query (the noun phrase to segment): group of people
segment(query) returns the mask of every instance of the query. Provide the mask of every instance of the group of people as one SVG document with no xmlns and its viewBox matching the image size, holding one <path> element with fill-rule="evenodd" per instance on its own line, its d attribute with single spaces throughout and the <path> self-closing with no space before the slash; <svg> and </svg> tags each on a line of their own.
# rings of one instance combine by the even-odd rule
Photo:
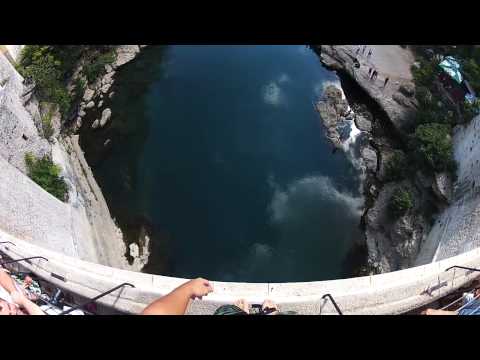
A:
<svg viewBox="0 0 480 360">
<path fill-rule="evenodd" d="M 368 74 L 369 80 L 375 82 L 375 81 L 378 77 L 378 72 L 372 65 L 369 69 Z M 361 51 L 362 56 L 366 54 L 365 53 L 367 49 L 367 45 L 362 45 L 364 46 L 358 46 L 355 52 L 356 56 L 360 56 L 359 55 Z M 373 53 L 372 48 L 368 49 L 367 57 L 368 61 L 371 57 Z M 384 81 L 383 88 L 385 88 L 390 80 L 389 77 L 385 77 Z"/>
<path fill-rule="evenodd" d="M 45 310 L 34 302 L 38 299 L 38 296 L 27 289 L 33 281 L 29 276 L 26 276 L 22 285 L 15 281 L 6 269 L 0 268 L 0 315 L 45 315 Z M 207 280 L 202 278 L 198 278 L 189 281 L 176 288 L 168 294 L 154 301 L 145 308 L 141 313 L 143 315 L 181 315 L 185 314 L 191 301 L 197 299 L 201 299 L 214 291 L 212 284 Z M 230 305 L 223 305 L 216 310 L 215 315 L 247 315 L 252 314 L 252 307 L 245 299 L 241 299 Z M 280 313 L 277 304 L 267 299 L 261 306 L 259 310 L 255 314 L 275 315 Z"/>
<path fill-rule="evenodd" d="M 367 50 L 367 45 L 363 45 L 363 47 L 359 46 L 357 47 L 356 52 L 356 56 L 359 56 L 360 52 L 361 49 L 362 53 L 362 56 L 365 55 L 365 51 Z M 369 60 L 373 53 L 372 49 L 369 49 L 367 55 L 367 60 L 368 58 Z"/>
<path fill-rule="evenodd" d="M 201 299 L 214 291 L 212 284 L 207 280 L 202 278 L 198 278 L 186 282 L 175 289 L 168 294 L 154 301 L 145 308 L 141 313 L 143 315 L 185 315 L 191 301 L 197 299 Z M 21 285 L 12 278 L 6 269 L 0 268 L 0 315 L 45 315 L 44 310 L 38 305 L 35 302 L 37 295 L 31 293 L 28 289 L 33 280 L 29 277 L 25 277 L 23 284 Z M 265 300 L 261 306 L 257 306 L 257 311 L 253 311 L 253 306 L 243 299 L 241 299 L 230 305 L 222 305 L 215 311 L 214 315 L 248 315 L 252 314 L 269 315 L 274 315 L 281 314 L 278 307 L 272 300 Z M 429 315 L 480 315 L 480 288 L 471 293 L 467 293 L 464 300 L 464 304 L 459 310 L 453 311 L 430 309 L 423 311 L 422 314 Z"/>
</svg>

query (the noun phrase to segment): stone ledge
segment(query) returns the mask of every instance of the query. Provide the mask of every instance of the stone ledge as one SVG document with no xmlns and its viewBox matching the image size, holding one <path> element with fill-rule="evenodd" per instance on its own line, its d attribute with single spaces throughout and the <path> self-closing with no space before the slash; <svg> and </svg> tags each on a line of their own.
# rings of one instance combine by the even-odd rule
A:
<svg viewBox="0 0 480 360">
<path fill-rule="evenodd" d="M 187 314 L 212 314 L 219 305 L 229 303 L 241 298 L 254 303 L 261 303 L 266 297 L 278 303 L 283 311 L 293 310 L 301 314 L 336 314 L 331 303 L 320 298 L 325 294 L 330 292 L 345 314 L 400 314 L 427 304 L 473 280 L 478 275 L 462 270 L 443 271 L 454 264 L 480 268 L 480 248 L 468 252 L 442 261 L 395 272 L 365 277 L 315 282 L 295 283 L 239 283 L 213 282 L 215 292 L 202 301 L 193 301 Z M 87 297 L 92 297 L 123 282 L 133 283 L 137 288 L 125 288 L 100 300 L 102 304 L 126 313 L 138 313 L 154 299 L 164 295 L 185 281 L 184 279 L 141 273 L 117 269 L 76 259 L 32 244 L 26 241 L 20 240 L 0 230 L 0 241 L 12 241 L 16 246 L 5 244 L 0 245 L 0 250 L 13 258 L 33 256 L 45 256 L 49 261 L 35 260 L 25 266 L 42 278 L 68 291 Z M 66 283 L 51 276 L 52 272 L 66 277 Z"/>
</svg>

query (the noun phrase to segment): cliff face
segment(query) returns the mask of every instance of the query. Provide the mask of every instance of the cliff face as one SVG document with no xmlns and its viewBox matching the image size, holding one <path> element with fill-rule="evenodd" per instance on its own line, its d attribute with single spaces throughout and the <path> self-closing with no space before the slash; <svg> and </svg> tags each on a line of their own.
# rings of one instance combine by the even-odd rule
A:
<svg viewBox="0 0 480 360">
<path fill-rule="evenodd" d="M 437 219 L 423 246 L 416 262 L 418 266 L 434 261 L 438 261 L 480 247 L 480 116 L 476 116 L 467 126 L 459 125 L 454 130 L 454 157 L 458 164 L 457 174 L 458 178 L 454 185 L 453 198 L 451 205 L 443 211 Z"/>
<path fill-rule="evenodd" d="M 386 161 L 391 155 L 393 148 L 391 139 L 372 136 L 370 141 L 378 152 L 379 167 L 374 177 L 367 177 L 365 188 L 366 195 L 371 198 L 364 217 L 365 232 L 370 266 L 380 272 L 386 272 L 424 264 L 457 255 L 480 246 L 480 141 L 478 133 L 480 126 L 480 117 L 476 117 L 468 126 L 457 126 L 454 130 L 454 156 L 459 166 L 458 179 L 454 185 L 453 196 L 448 185 L 449 179 L 442 180 L 444 174 L 437 174 L 432 180 L 419 171 L 414 179 L 384 183 L 383 175 Z M 322 63 L 330 68 L 341 71 L 351 77 L 384 111 L 395 131 L 393 135 L 399 140 L 412 125 L 412 116 L 415 111 L 414 89 L 407 76 L 393 81 L 387 88 L 383 87 L 383 82 L 372 82 L 367 75 L 370 66 L 374 68 L 365 57 L 355 55 L 355 46 L 331 45 L 321 45 L 315 49 L 321 53 Z M 414 199 L 414 209 L 398 219 L 389 218 L 387 206 L 394 190 L 400 187 L 410 189 Z M 425 203 L 431 202 L 442 203 L 445 209 L 438 215 L 433 228 L 425 217 Z M 379 125 L 373 121 L 374 128 Z"/>
<path fill-rule="evenodd" d="M 85 260 L 119 268 L 139 271 L 144 265 L 137 262 L 130 266 L 125 257 L 126 249 L 121 232 L 112 220 L 108 207 L 78 144 L 78 136 L 59 137 L 50 143 L 42 137 L 39 103 L 23 83 L 23 79 L 5 57 L 0 55 L 0 129 L 0 228 L 8 233 L 46 248 Z M 26 174 L 24 158 L 26 152 L 31 152 L 37 156 L 49 155 L 62 169 L 62 173 L 69 187 L 69 198 L 68 203 L 61 202 L 30 180 Z"/>
</svg>

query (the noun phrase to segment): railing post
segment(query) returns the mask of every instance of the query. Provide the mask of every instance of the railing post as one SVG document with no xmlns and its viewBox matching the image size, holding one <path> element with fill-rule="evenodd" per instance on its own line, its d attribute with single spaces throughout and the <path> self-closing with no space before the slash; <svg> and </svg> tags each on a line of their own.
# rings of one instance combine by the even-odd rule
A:
<svg viewBox="0 0 480 360">
<path fill-rule="evenodd" d="M 22 261 L 27 261 L 33 259 L 42 259 L 48 261 L 48 259 L 44 257 L 40 256 L 32 256 L 34 257 L 30 257 L 13 260 L 4 261 L 0 261 L 0 266 L 2 266 L 2 267 L 7 264 L 10 264 Z"/>
<path fill-rule="evenodd" d="M 326 294 L 322 296 L 322 299 L 324 299 L 328 298 L 332 303 L 334 307 L 338 313 L 339 315 L 343 315 L 343 314 L 339 307 L 331 295 L 332 294 Z"/>
<path fill-rule="evenodd" d="M 97 300 L 115 291 L 120 288 L 124 287 L 125 286 L 129 286 L 133 288 L 135 288 L 136 287 L 132 284 L 128 283 L 123 283 L 119 285 L 97 296 L 82 304 L 73 307 L 60 313 L 60 314 L 57 315 L 65 315 L 75 310 L 80 309 L 89 304 L 93 303 Z"/>
</svg>

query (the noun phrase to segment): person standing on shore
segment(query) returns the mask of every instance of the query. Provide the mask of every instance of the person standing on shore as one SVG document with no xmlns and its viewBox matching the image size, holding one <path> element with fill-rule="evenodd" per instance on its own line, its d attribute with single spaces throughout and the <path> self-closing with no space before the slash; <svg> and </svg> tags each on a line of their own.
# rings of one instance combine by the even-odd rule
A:
<svg viewBox="0 0 480 360">
<path fill-rule="evenodd" d="M 389 79 L 387 76 L 385 79 L 384 86 L 383 87 L 385 88 L 389 80 Z"/>
</svg>

